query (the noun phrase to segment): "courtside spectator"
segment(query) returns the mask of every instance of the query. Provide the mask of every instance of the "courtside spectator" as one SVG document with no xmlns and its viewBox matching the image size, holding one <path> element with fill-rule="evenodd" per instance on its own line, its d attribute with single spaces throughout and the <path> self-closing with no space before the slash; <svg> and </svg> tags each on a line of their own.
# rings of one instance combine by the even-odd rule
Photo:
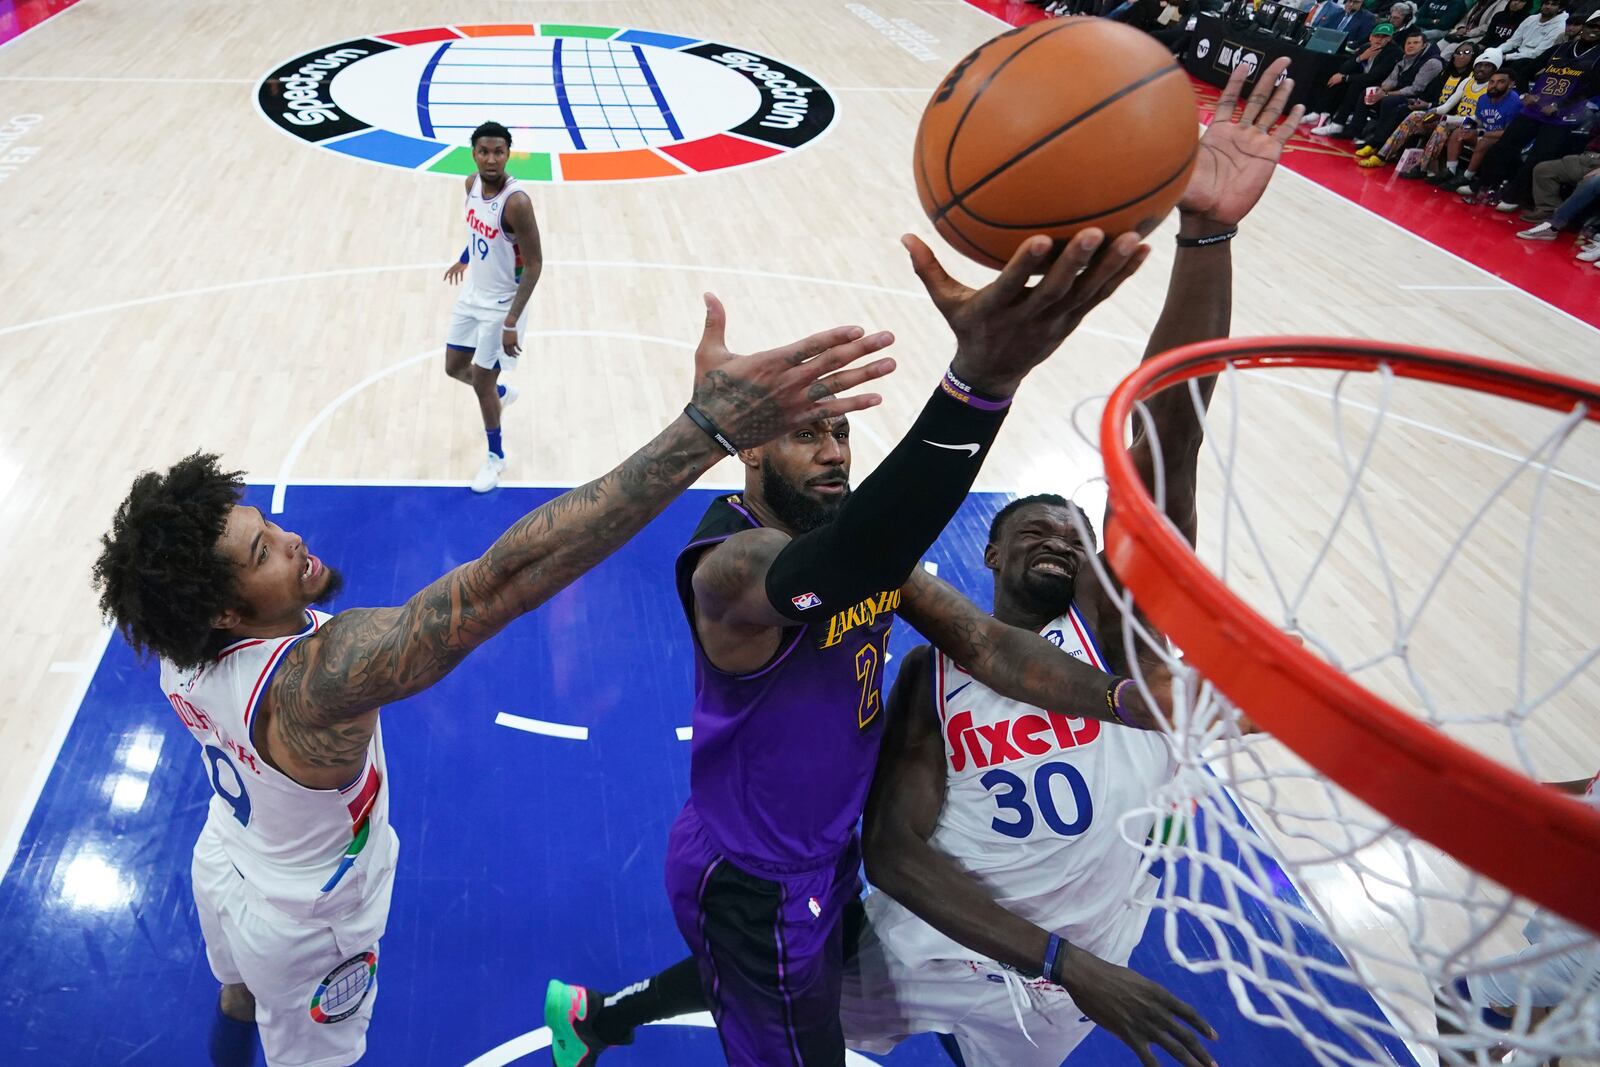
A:
<svg viewBox="0 0 1600 1067">
<path fill-rule="evenodd" d="M 1555 48 L 1535 78 L 1529 92 L 1523 96 L 1520 115 L 1509 126 L 1497 145 L 1485 156 L 1479 184 L 1487 194 L 1499 186 L 1497 210 L 1508 213 L 1531 204 L 1532 171 L 1538 164 L 1570 154 L 1584 138 L 1578 127 L 1600 94 L 1600 12 L 1585 21 L 1574 39 Z"/>
<path fill-rule="evenodd" d="M 1540 68 L 1544 58 L 1564 35 L 1568 21 L 1563 0 L 1543 0 L 1543 4 L 1537 13 L 1526 17 L 1503 47 L 1507 66 L 1519 86 L 1532 73 Z"/>
<path fill-rule="evenodd" d="M 1398 175 L 1407 179 L 1421 179 L 1443 168 L 1442 162 L 1452 134 L 1476 116 L 1478 102 L 1487 92 L 1501 61 L 1500 52 L 1487 49 L 1473 61 L 1470 75 L 1454 80 L 1453 88 L 1442 89 L 1448 93 L 1437 107 L 1417 109 L 1407 116 L 1373 155 L 1379 162 L 1360 161 L 1362 166 L 1380 166 L 1382 162 L 1396 160 L 1411 141 L 1424 133 L 1428 134 L 1419 163 Z M 1460 49 L 1471 47 L 1463 43 L 1457 46 L 1456 62 L 1460 63 Z M 1447 87 L 1452 79 L 1446 78 Z"/>
<path fill-rule="evenodd" d="M 1377 23 L 1376 16 L 1362 9 L 1362 0 L 1327 0 L 1312 16 L 1312 27 L 1334 29 L 1345 33 L 1347 43 L 1356 46 L 1367 38 Z"/>
<path fill-rule="evenodd" d="M 1456 46 L 1449 65 L 1430 84 L 1426 94 L 1408 100 L 1404 113 L 1395 108 L 1381 108 L 1379 117 L 1358 140 L 1364 142 L 1357 152 L 1357 164 L 1364 168 L 1376 168 L 1397 159 L 1411 141 L 1431 132 L 1467 98 L 1466 88 L 1470 85 L 1475 87 L 1470 97 L 1469 113 L 1487 87 L 1488 80 L 1498 66 L 1480 57 L 1475 63 L 1471 45 L 1461 44 Z M 1445 141 L 1441 139 L 1437 150 L 1442 154 Z M 1422 177 L 1421 169 L 1413 168 L 1416 177 Z"/>
<path fill-rule="evenodd" d="M 1390 73 L 1374 88 L 1367 91 L 1352 105 L 1349 95 L 1340 116 L 1336 115 L 1334 123 L 1341 128 L 1326 135 L 1344 138 L 1358 137 L 1368 138 L 1391 119 L 1396 124 L 1409 108 L 1412 98 L 1429 99 L 1425 94 L 1430 84 L 1443 71 L 1444 63 L 1428 45 L 1420 29 L 1413 28 L 1396 34 L 1403 53 Z"/>
<path fill-rule="evenodd" d="M 1315 95 L 1312 108 L 1303 121 L 1317 125 L 1311 131 L 1315 135 L 1328 136 L 1342 134 L 1348 113 L 1360 106 L 1366 89 L 1382 82 L 1394 68 L 1402 54 L 1400 46 L 1393 41 L 1394 27 L 1388 23 L 1378 23 L 1370 32 L 1366 46 L 1346 60 L 1340 68 Z"/>
<path fill-rule="evenodd" d="M 1481 43 L 1484 48 L 1493 47 L 1509 38 L 1520 21 L 1520 17 L 1508 18 L 1504 36 L 1498 41 L 1484 41 L 1492 20 L 1508 8 L 1510 0 L 1478 0 L 1446 34 L 1444 38 L 1445 45 L 1440 46 L 1442 52 L 1447 46 L 1465 42 L 1472 43 Z M 1521 1 L 1521 9 L 1526 9 L 1526 0 Z"/>
<path fill-rule="evenodd" d="M 1473 117 L 1452 133 L 1446 145 L 1446 165 L 1443 172 L 1429 179 L 1430 183 L 1457 187 L 1464 196 L 1476 188 L 1476 173 L 1487 153 L 1498 143 L 1507 128 L 1520 114 L 1521 100 L 1507 71 L 1501 69 L 1490 78 L 1488 90 L 1479 100 Z M 1460 155 L 1469 148 L 1472 152 L 1464 169 L 1459 164 Z"/>
<path fill-rule="evenodd" d="M 1419 0 L 1416 24 L 1422 31 L 1429 42 L 1442 38 L 1461 20 L 1466 10 L 1466 0 Z"/>
<path fill-rule="evenodd" d="M 1532 184 L 1534 208 L 1522 216 L 1524 220 L 1539 223 L 1530 229 L 1519 232 L 1518 237 L 1527 240 L 1554 240 L 1561 231 L 1576 222 L 1580 222 L 1600 205 L 1600 134 L 1589 141 L 1584 151 L 1539 164 L 1534 171 Z M 1572 193 L 1562 200 L 1562 190 L 1569 185 L 1573 187 Z"/>
</svg>

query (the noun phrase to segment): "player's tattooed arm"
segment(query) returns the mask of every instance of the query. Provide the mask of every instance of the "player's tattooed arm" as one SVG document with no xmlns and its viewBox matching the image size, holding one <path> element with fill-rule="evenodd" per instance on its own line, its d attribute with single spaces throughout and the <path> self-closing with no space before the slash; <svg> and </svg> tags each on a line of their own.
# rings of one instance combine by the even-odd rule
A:
<svg viewBox="0 0 1600 1067">
<path fill-rule="evenodd" d="M 370 711 L 416 693 L 442 678 L 465 656 L 520 615 L 540 605 L 625 543 L 723 455 L 709 437 L 684 415 L 679 417 L 651 442 L 605 476 L 560 496 L 525 516 L 499 538 L 483 556 L 448 573 L 398 607 L 347 610 L 291 649 L 272 681 L 266 700 L 272 733 L 294 757 L 312 767 L 335 767 L 356 759 L 371 731 Z M 890 372 L 894 361 L 882 358 L 858 367 L 850 365 L 891 342 L 887 334 L 864 336 L 859 328 L 840 327 L 752 356 L 734 356 L 722 341 L 723 311 L 709 295 L 706 330 L 696 354 L 697 381 L 692 402 L 734 439 L 757 444 L 798 426 L 878 404 L 877 394 L 837 395 Z"/>
<path fill-rule="evenodd" d="M 1117 721 L 1105 699 L 1114 677 L 1065 653 L 1034 632 L 1003 623 L 986 614 L 947 582 L 919 570 L 903 588 L 899 614 L 979 681 L 1003 696 L 1065 714 Z M 1138 685 L 1124 692 L 1123 711 L 1130 725 L 1154 729 L 1160 721 L 1155 710 L 1144 698 Z M 1145 667 L 1142 680 L 1159 702 L 1170 702 L 1170 677 L 1160 667 Z"/>
</svg>

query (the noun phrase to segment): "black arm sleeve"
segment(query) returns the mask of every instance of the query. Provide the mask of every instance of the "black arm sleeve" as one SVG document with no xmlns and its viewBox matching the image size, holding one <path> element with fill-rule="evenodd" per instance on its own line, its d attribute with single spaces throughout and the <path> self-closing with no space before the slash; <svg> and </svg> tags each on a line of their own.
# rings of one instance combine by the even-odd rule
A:
<svg viewBox="0 0 1600 1067">
<path fill-rule="evenodd" d="M 777 555 L 768 571 L 765 586 L 769 602 L 779 614 L 799 622 L 809 622 L 855 605 L 867 597 L 903 586 L 913 569 L 964 500 L 1007 412 L 979 410 L 963 402 L 941 385 L 900 443 L 847 500 L 832 523 L 794 539 Z"/>
</svg>

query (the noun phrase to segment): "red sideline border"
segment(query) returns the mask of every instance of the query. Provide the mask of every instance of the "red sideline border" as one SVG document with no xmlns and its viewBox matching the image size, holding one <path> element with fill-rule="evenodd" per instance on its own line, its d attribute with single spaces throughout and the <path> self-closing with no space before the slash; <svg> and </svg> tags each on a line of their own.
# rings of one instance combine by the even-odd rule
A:
<svg viewBox="0 0 1600 1067">
<path fill-rule="evenodd" d="M 0 45 L 4 45 L 80 1 L 78 0 L 0 0 Z"/>
<path fill-rule="evenodd" d="M 1577 261 L 1570 233 L 1552 242 L 1517 241 L 1514 233 L 1529 226 L 1514 213 L 1500 214 L 1487 207 L 1468 206 L 1456 195 L 1421 182 L 1399 180 L 1393 166 L 1369 170 L 1355 166 L 1352 142 L 1299 135 L 1290 141 L 1282 165 L 1330 191 L 1596 329 L 1600 329 L 1600 269 Z M 964 0 L 970 6 L 1016 27 L 1048 18 L 1040 8 L 1013 0 Z M 1194 80 L 1203 113 L 1209 119 L 1219 92 L 1215 87 Z"/>
</svg>

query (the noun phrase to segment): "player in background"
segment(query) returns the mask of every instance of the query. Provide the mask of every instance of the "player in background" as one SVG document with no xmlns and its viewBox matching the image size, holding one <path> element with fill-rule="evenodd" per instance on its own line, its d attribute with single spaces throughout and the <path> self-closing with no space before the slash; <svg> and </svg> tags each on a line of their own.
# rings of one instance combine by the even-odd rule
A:
<svg viewBox="0 0 1600 1067">
<path fill-rule="evenodd" d="M 880 918 L 896 907 L 900 919 L 884 940 L 869 938 L 844 979 L 842 1030 L 849 1043 L 883 1048 L 920 1029 L 953 1031 L 969 1014 L 982 1043 L 961 1034 L 973 1067 L 1059 1062 L 1093 1025 L 1079 1016 L 1091 1013 L 1153 1064 L 1150 1043 L 1165 1048 L 1191 1067 L 1212 1061 L 1185 1023 L 1214 1035 L 1194 1010 L 1123 966 L 1144 925 L 1144 911 L 1126 905 L 1139 853 L 1120 839 L 1116 815 L 1147 803 L 1172 766 L 1163 739 L 1123 725 L 1150 726 L 1149 709 L 1129 707 L 1135 692 L 1120 647 L 1109 661 L 1092 635 L 1120 632 L 1118 610 L 1085 563 L 1089 549 L 1072 525 L 1065 500 L 1023 501 L 999 515 L 986 559 L 997 571 L 995 617 L 987 620 L 956 591 L 918 571 L 900 592 L 900 611 L 942 649 L 937 662 L 971 668 L 939 691 L 965 701 L 943 721 L 933 716 L 933 657 L 925 647 L 900 669 L 867 818 L 869 875 L 906 900 L 903 907 L 881 892 L 868 898 Z M 1165 304 L 1145 356 L 1228 333 L 1231 316 L 1231 235 L 1263 193 L 1302 111 L 1282 115 L 1292 87 L 1285 59 L 1270 66 L 1249 101 L 1239 106 L 1246 70 L 1236 70 L 1221 98 L 1180 211 L 1179 248 Z M 552 981 L 545 1006 L 557 1067 L 590 1067 L 606 1046 L 631 1042 L 633 1027 L 705 1006 L 686 989 L 689 960 L 612 996 Z M 1196 460 L 1203 430 L 1187 389 L 1152 399 L 1170 516 L 1193 540 Z M 723 1030 L 730 1064 L 842 1063 L 842 1047 L 813 1050 L 803 1042 L 735 1045 Z M 712 1011 L 727 1016 L 727 986 L 749 984 L 756 956 L 714 953 Z M 855 869 L 843 861 L 824 908 L 846 912 L 839 938 L 849 956 Z M 1017 973 L 1037 978 L 1028 994 L 1038 1048 L 1024 1035 L 1010 1001 Z M 796 737 L 783 754 L 813 780 L 833 773 L 829 759 L 797 759 L 806 742 Z M 803 484 L 846 484 L 848 450 L 831 445 L 832 466 Z M 974 295 L 923 269 L 941 310 Z M 955 856 L 940 853 L 941 843 L 968 844 L 957 831 L 929 841 L 944 824 L 975 828 L 979 846 Z M 1058 777 L 1081 799 L 1091 778 L 1100 789 L 1064 816 L 1053 800 Z M 702 901 L 715 892 L 726 862 L 713 862 L 697 889 Z M 1107 864 L 1091 900 L 1078 899 L 1084 872 Z M 968 865 L 993 867 L 1021 889 L 1010 894 Z M 1135 447 L 1149 483 L 1155 475 L 1149 437 L 1143 434 Z M 785 881 L 786 899 L 808 908 L 822 900 Z M 890 971 L 884 945 L 905 947 L 911 965 Z M 781 485 L 763 464 L 762 496 L 770 504 Z M 1104 702 L 1056 700 L 1077 685 Z M 1094 844 L 1072 859 L 1069 847 L 1094 828 Z M 710 907 L 701 907 L 703 929 L 712 934 L 720 923 Z M 946 776 L 946 733 L 961 781 Z M 1089 938 L 1072 927 L 1073 916 L 1100 928 Z M 798 731 L 821 728 L 797 706 Z M 704 654 L 710 651 L 702 611 L 697 635 Z M 1005 768 L 1013 762 L 1035 774 L 1029 782 Z M 1072 937 L 1031 922 L 1048 916 Z M 926 974 L 916 964 L 943 957 L 949 960 Z M 810 787 L 786 783 L 797 805 Z M 798 1016 L 790 996 L 772 1004 Z M 1053 799 L 1047 806 L 1038 794 L 1040 778 Z M 1059 983 L 1075 985 L 1079 1006 Z M 1026 896 L 1020 915 L 1006 908 Z M 1215 380 L 1199 386 L 1207 402 Z"/>
<path fill-rule="evenodd" d="M 510 132 L 497 122 L 486 122 L 475 129 L 470 140 L 477 173 L 465 179 L 467 242 L 459 261 L 446 271 L 445 280 L 455 285 L 465 276 L 467 282 L 456 302 L 447 336 L 445 363 L 447 375 L 471 386 L 476 396 L 487 438 L 487 457 L 469 485 L 474 493 L 485 493 L 496 487 L 507 462 L 501 435 L 501 412 L 518 398 L 516 388 L 499 383 L 501 370 L 514 370 L 521 351 L 529 301 L 541 274 L 543 261 L 539 233 L 530 197 L 506 171 L 512 140 Z"/>
<path fill-rule="evenodd" d="M 614 470 L 537 508 L 503 533 L 482 556 L 445 574 L 398 607 L 350 608 L 331 616 L 312 608 L 337 593 L 340 579 L 300 539 L 239 499 L 243 483 L 210 455 L 192 454 L 164 473 L 141 473 L 117 513 L 93 572 L 103 608 L 137 652 L 159 656 L 163 691 L 200 746 L 203 770 L 215 790 L 193 858 L 193 888 L 209 960 L 222 988 L 212 1059 L 225 1067 L 250 1063 L 256 1033 L 273 1067 L 333 1067 L 358 1061 L 364 1050 L 399 845 L 388 821 L 389 794 L 379 717 L 381 706 L 425 690 L 454 669 L 471 651 L 563 589 L 616 550 L 722 457 L 721 445 L 701 427 L 715 423 L 729 438 L 750 444 L 878 403 L 877 395 L 836 396 L 893 370 L 892 359 L 849 365 L 891 343 L 891 335 L 842 326 L 754 356 L 735 357 L 723 343 L 724 311 L 708 293 L 705 331 L 696 351 L 692 402 L 663 431 Z"/>
</svg>

